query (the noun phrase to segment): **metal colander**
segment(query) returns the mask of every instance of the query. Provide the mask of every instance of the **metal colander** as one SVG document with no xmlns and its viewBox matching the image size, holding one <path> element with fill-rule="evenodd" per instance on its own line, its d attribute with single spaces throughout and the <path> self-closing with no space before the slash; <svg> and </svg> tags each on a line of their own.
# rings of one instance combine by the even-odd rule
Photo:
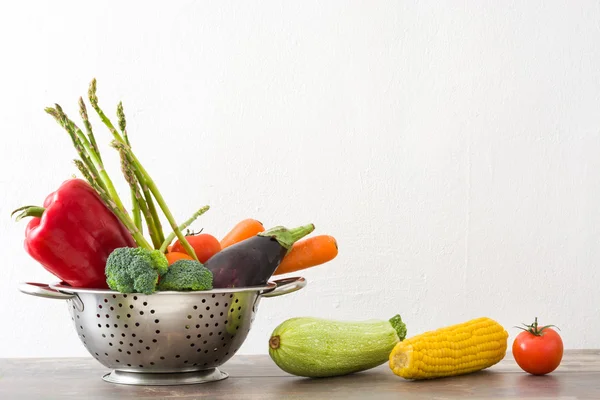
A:
<svg viewBox="0 0 600 400">
<path fill-rule="evenodd" d="M 42 297 L 66 300 L 71 317 L 81 342 L 92 356 L 112 372 L 104 376 L 104 380 L 115 383 L 154 385 L 166 385 L 207 382 L 226 378 L 227 374 L 217 368 L 231 358 L 238 350 L 248 335 L 261 298 L 278 296 L 301 289 L 307 283 L 303 278 L 290 278 L 269 283 L 265 286 L 192 292 L 158 292 L 152 295 L 134 294 L 123 294 L 109 290 L 76 289 L 62 284 L 47 285 L 34 283 L 22 283 L 19 288 L 24 293 Z"/>
</svg>

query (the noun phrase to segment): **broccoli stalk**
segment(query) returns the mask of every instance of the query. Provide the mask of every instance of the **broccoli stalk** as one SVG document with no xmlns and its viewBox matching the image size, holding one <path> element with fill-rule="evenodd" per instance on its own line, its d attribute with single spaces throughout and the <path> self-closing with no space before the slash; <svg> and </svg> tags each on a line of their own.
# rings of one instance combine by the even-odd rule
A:
<svg viewBox="0 0 600 400">
<path fill-rule="evenodd" d="M 151 294 L 155 292 L 159 277 L 165 275 L 168 269 L 168 262 L 164 254 L 158 250 L 151 250 L 140 247 L 134 248 L 125 247 L 115 249 L 108 257 L 105 270 L 108 286 L 113 290 L 123 293 L 136 293 Z"/>
<path fill-rule="evenodd" d="M 200 262 L 193 260 L 178 260 L 169 267 L 167 272 L 162 276 L 158 285 L 158 290 L 163 291 L 193 291 L 210 290 L 213 286 L 213 277 L 212 272 L 205 267 Z"/>
</svg>

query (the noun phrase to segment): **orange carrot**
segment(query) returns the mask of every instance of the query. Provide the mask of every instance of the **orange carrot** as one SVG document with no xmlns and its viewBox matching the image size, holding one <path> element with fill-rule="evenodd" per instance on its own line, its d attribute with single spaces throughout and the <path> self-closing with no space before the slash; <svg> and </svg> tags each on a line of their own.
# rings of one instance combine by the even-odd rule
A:
<svg viewBox="0 0 600 400">
<path fill-rule="evenodd" d="M 330 261 L 336 257 L 338 253 L 338 248 L 337 243 L 334 237 L 326 235 L 321 235 L 308 238 L 295 243 L 292 248 L 284 258 L 274 273 L 276 275 L 289 273 L 319 265 Z"/>
<path fill-rule="evenodd" d="M 193 260 L 193 258 L 188 255 L 188 254 L 180 252 L 169 252 L 165 254 L 165 255 L 168 261 L 169 266 L 170 265 L 179 260 Z"/>
<path fill-rule="evenodd" d="M 253 219 L 246 219 L 241 221 L 236 225 L 233 228 L 230 232 L 226 234 L 224 238 L 220 241 L 221 249 L 225 249 L 225 248 L 249 238 L 250 238 L 265 230 L 265 229 L 261 222 Z"/>
</svg>

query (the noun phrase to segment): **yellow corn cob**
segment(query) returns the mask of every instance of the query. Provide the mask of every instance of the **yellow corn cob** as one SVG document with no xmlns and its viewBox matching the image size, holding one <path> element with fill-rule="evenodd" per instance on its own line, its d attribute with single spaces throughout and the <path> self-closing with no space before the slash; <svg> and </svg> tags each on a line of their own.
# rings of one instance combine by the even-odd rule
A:
<svg viewBox="0 0 600 400">
<path fill-rule="evenodd" d="M 494 320 L 484 317 L 418 335 L 398 343 L 390 353 L 389 366 L 396 375 L 408 379 L 428 379 L 458 375 L 469 373 L 487 368 L 497 363 L 504 358 L 506 352 L 508 334 L 504 328 Z"/>
</svg>

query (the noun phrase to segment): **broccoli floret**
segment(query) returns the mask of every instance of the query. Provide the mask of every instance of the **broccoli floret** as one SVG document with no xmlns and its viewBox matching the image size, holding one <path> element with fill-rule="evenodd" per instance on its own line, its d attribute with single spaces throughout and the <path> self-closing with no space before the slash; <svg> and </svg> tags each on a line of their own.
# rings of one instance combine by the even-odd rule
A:
<svg viewBox="0 0 600 400">
<path fill-rule="evenodd" d="M 170 266 L 167 272 L 162 276 L 158 285 L 158 290 L 165 291 L 196 291 L 213 289 L 213 276 L 212 272 L 199 262 L 194 260 L 178 260 Z"/>
<path fill-rule="evenodd" d="M 168 269 L 168 262 L 164 254 L 158 250 L 151 250 L 139 247 L 137 248 L 124 247 L 115 249 L 109 256 L 106 263 L 105 273 L 107 278 L 107 283 L 110 289 L 123 293 L 136 293 L 151 294 L 155 291 L 159 277 L 166 273 Z"/>
</svg>

